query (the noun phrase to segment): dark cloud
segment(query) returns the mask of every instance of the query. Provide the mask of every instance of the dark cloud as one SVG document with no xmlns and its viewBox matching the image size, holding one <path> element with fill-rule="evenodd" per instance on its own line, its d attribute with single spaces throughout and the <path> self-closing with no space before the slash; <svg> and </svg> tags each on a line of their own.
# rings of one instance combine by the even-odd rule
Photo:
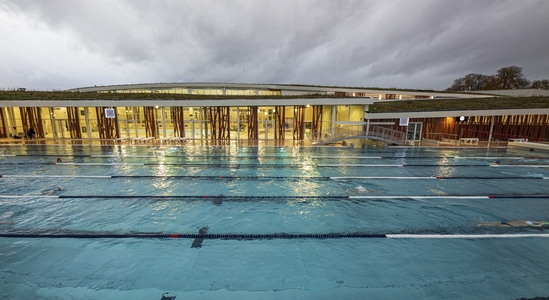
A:
<svg viewBox="0 0 549 300">
<path fill-rule="evenodd" d="M 417 1 L 257 1 L 245 0 L 223 1 L 135 1 L 78 1 L 0 0 L 1 38 L 12 42 L 13 49 L 1 50 L 0 66 L 6 71 L 0 77 L 5 87 L 25 86 L 44 89 L 119 83 L 191 81 L 270 83 L 300 83 L 304 84 L 444 89 L 456 78 L 471 73 L 493 74 L 502 66 L 519 65 L 529 79 L 549 78 L 549 37 L 545 32 L 549 25 L 546 15 L 549 10 L 549 1 L 522 1 L 518 6 L 516 1 L 453 1 L 449 0 Z"/>
</svg>

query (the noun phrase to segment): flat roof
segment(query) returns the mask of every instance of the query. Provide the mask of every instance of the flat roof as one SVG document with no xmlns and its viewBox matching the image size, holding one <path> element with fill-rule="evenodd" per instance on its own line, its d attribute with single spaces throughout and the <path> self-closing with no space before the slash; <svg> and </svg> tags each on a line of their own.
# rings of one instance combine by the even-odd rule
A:
<svg viewBox="0 0 549 300">
<path fill-rule="evenodd" d="M 487 94 L 477 93 L 448 92 L 429 90 L 424 90 L 420 89 L 416 90 L 396 89 L 367 88 L 359 87 L 346 87 L 306 85 L 276 84 L 223 83 L 186 82 L 179 82 L 175 83 L 151 83 L 129 84 L 102 86 L 86 87 L 70 89 L 69 91 L 90 92 L 102 92 L 114 90 L 135 89 L 192 88 L 222 88 L 245 89 L 280 90 L 299 92 L 298 91 L 311 93 L 322 92 L 329 92 L 331 93 L 340 92 L 375 94 L 395 94 L 400 95 L 423 96 L 458 98 L 463 98 L 486 97 Z"/>
<path fill-rule="evenodd" d="M 177 100 L 155 99 L 131 100 L 33 100 L 18 100 L 2 101 L 0 107 L 96 107 L 111 106 L 115 107 L 156 106 L 160 106 L 165 107 L 169 106 L 192 107 L 205 107 L 228 106 L 234 107 L 257 106 L 278 106 L 323 105 L 370 105 L 375 101 L 371 98 L 359 97 L 331 98 L 298 98 L 266 99 L 255 99 L 251 98 L 241 99 L 229 99 Z"/>
<path fill-rule="evenodd" d="M 549 108 L 541 109 L 537 108 L 535 109 L 516 109 L 472 110 L 463 110 L 441 111 L 429 111 L 407 112 L 370 113 L 367 113 L 367 118 L 371 120 L 380 119 L 412 118 L 429 118 L 438 117 L 461 116 L 493 116 L 516 115 L 549 115 Z"/>
</svg>

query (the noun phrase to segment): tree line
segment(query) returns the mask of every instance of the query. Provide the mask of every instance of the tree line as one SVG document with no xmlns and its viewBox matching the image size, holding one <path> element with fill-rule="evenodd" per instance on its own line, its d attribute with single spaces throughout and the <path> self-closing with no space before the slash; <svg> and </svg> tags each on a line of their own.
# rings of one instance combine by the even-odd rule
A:
<svg viewBox="0 0 549 300">
<path fill-rule="evenodd" d="M 507 66 L 499 69 L 495 75 L 486 75 L 474 73 L 467 74 L 466 76 L 456 79 L 450 87 L 445 90 L 450 91 L 469 91 L 492 90 L 519 89 L 530 88 L 547 90 L 549 87 L 549 80 L 545 79 L 532 81 L 528 80 L 522 72 L 522 68 L 517 66 Z"/>
</svg>

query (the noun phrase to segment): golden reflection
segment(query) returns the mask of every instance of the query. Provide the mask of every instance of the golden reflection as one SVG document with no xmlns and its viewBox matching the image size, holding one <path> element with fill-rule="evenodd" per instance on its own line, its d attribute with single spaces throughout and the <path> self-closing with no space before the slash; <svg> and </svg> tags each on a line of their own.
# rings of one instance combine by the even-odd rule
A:
<svg viewBox="0 0 549 300">
<path fill-rule="evenodd" d="M 451 162 L 450 161 L 448 157 L 444 157 L 439 161 L 439 165 L 440 165 L 437 171 L 437 172 L 438 173 L 433 175 L 440 176 L 452 176 L 456 170 L 457 169 L 453 166 L 449 166 L 447 165 Z"/>
<path fill-rule="evenodd" d="M 155 171 L 155 175 L 158 176 L 166 176 L 170 173 L 169 172 L 170 169 L 168 165 L 164 165 L 162 160 L 157 166 L 156 170 Z"/>
</svg>

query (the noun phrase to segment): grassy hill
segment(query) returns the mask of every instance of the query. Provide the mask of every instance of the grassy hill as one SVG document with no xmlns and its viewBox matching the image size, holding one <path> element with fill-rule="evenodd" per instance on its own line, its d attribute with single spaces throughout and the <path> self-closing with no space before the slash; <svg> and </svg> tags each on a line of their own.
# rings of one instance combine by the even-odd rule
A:
<svg viewBox="0 0 549 300">
<path fill-rule="evenodd" d="M 370 113 L 417 111 L 471 110 L 504 109 L 526 109 L 549 108 L 549 97 L 488 97 L 486 98 L 449 99 L 410 100 L 398 101 L 380 101 L 370 106 Z M 27 100 L 134 100 L 161 99 L 171 100 L 230 99 L 281 99 L 296 98 L 296 96 L 231 96 L 174 94 L 158 93 L 153 94 L 147 93 L 107 93 L 85 92 L 73 92 L 61 91 L 57 92 L 41 91 L 0 91 L 0 101 Z M 332 95 L 328 95 L 313 94 L 311 95 L 302 95 L 298 98 L 336 98 Z"/>
<path fill-rule="evenodd" d="M 479 110 L 502 109 L 526 109 L 549 108 L 549 97 L 491 97 L 489 98 L 453 99 L 408 100 L 404 101 L 397 101 L 377 102 L 370 106 L 370 113 L 397 112 L 430 111 L 463 110 Z"/>
</svg>

